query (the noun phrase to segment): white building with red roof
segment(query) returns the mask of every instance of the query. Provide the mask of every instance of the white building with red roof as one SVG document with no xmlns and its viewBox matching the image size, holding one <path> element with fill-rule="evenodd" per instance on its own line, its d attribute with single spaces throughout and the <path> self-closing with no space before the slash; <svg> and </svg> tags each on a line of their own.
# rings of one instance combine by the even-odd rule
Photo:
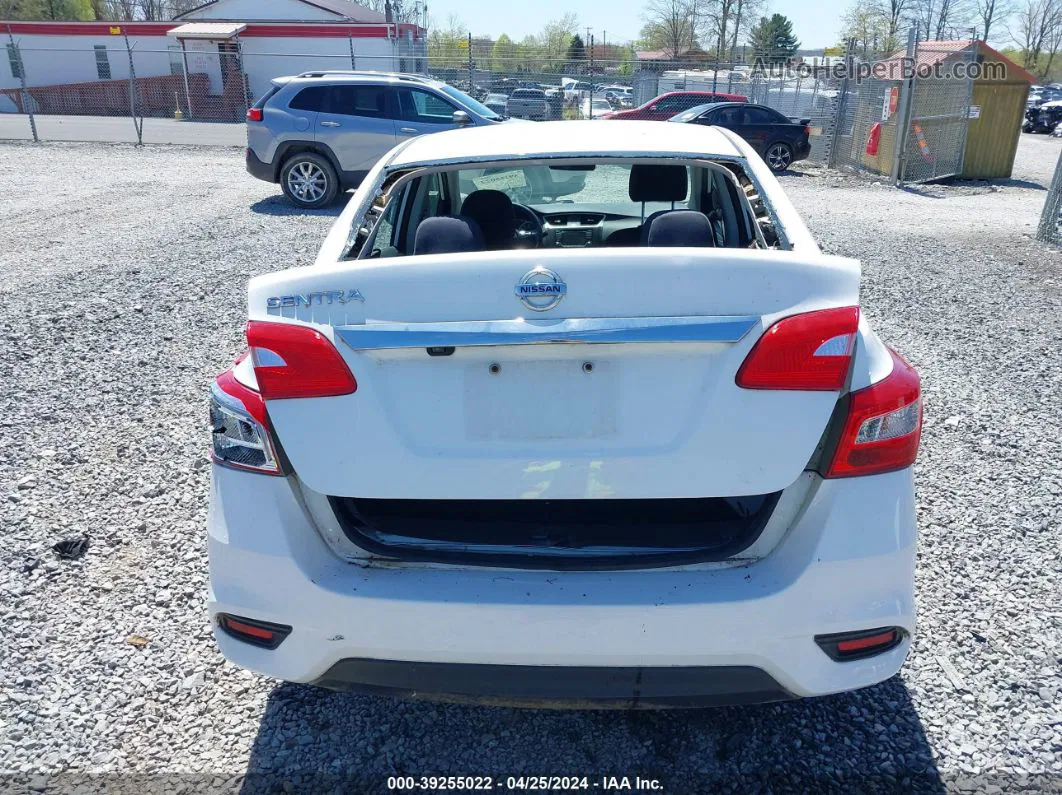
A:
<svg viewBox="0 0 1062 795">
<path fill-rule="evenodd" d="M 267 90 L 273 77 L 317 70 L 423 71 L 426 65 L 426 28 L 417 24 L 390 21 L 390 13 L 376 11 L 348 0 L 212 0 L 169 21 L 99 22 L 0 21 L 0 37 L 5 39 L 6 57 L 0 58 L 0 111 L 17 111 L 25 101 L 42 113 L 102 113 L 127 111 L 130 71 L 137 77 L 142 108 L 147 115 L 170 115 L 177 109 L 196 118 L 241 116 L 247 105 Z"/>
</svg>

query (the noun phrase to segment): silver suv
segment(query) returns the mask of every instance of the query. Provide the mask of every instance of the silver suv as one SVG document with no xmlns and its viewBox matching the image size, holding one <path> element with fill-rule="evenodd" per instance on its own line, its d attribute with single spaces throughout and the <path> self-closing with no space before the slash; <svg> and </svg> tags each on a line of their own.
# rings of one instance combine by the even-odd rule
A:
<svg viewBox="0 0 1062 795">
<path fill-rule="evenodd" d="M 280 184 L 285 195 L 298 207 L 319 208 L 332 202 L 340 191 L 356 187 L 380 157 L 406 138 L 467 125 L 485 125 L 503 121 L 503 117 L 462 92 L 442 82 L 415 75 L 388 73 L 323 71 L 273 79 L 271 89 L 247 111 L 247 171 L 259 179 Z"/>
</svg>

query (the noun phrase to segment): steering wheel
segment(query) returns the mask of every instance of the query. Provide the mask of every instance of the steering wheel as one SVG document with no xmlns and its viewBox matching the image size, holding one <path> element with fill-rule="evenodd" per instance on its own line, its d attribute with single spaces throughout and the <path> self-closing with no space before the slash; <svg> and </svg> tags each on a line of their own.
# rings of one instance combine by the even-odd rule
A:
<svg viewBox="0 0 1062 795">
<path fill-rule="evenodd" d="M 513 203 L 513 210 L 516 222 L 514 234 L 514 244 L 516 248 L 537 248 L 541 246 L 543 234 L 542 224 L 537 215 L 529 208 L 521 204 Z"/>
</svg>

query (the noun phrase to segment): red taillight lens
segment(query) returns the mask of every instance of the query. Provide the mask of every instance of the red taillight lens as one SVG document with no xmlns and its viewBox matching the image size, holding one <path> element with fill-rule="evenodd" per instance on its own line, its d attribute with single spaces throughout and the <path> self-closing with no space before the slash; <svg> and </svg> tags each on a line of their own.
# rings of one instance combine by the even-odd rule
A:
<svg viewBox="0 0 1062 795">
<path fill-rule="evenodd" d="M 920 440 L 922 417 L 919 376 L 912 366 L 892 350 L 893 370 L 885 379 L 868 387 L 851 393 L 843 431 L 826 474 L 827 478 L 834 478 L 877 474 L 906 468 L 915 462 Z"/>
<path fill-rule="evenodd" d="M 261 122 L 263 119 L 263 112 L 261 108 L 253 107 L 246 111 L 246 118 L 248 121 Z"/>
<path fill-rule="evenodd" d="M 328 339 L 311 327 L 280 323 L 252 321 L 247 323 L 246 336 L 250 347 L 259 389 L 266 400 L 347 395 L 356 391 L 356 381 L 338 351 Z"/>
<path fill-rule="evenodd" d="M 839 391 L 845 383 L 859 321 L 859 307 L 843 307 L 800 314 L 785 318 L 772 325 L 757 342 L 744 361 L 736 377 L 737 386 L 749 389 L 828 391 Z"/>
</svg>

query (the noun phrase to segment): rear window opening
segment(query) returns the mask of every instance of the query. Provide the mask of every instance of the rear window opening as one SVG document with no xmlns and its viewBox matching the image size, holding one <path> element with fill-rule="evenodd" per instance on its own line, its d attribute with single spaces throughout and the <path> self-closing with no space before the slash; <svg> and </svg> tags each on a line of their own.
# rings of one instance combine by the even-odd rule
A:
<svg viewBox="0 0 1062 795">
<path fill-rule="evenodd" d="M 367 218 L 354 224 L 346 258 L 391 258 L 432 254 L 531 249 L 679 246 L 717 248 L 769 248 L 778 245 L 767 208 L 739 162 L 647 162 L 584 158 L 556 162 L 514 160 L 497 164 L 469 164 L 455 167 L 422 169 L 390 177 L 375 198 Z"/>
<path fill-rule="evenodd" d="M 726 498 L 542 500 L 417 500 L 329 497 L 329 501 L 346 536 L 353 543 L 374 554 L 398 560 L 525 568 L 590 569 L 654 567 L 724 560 L 736 556 L 756 541 L 770 518 L 782 492 Z"/>
</svg>

